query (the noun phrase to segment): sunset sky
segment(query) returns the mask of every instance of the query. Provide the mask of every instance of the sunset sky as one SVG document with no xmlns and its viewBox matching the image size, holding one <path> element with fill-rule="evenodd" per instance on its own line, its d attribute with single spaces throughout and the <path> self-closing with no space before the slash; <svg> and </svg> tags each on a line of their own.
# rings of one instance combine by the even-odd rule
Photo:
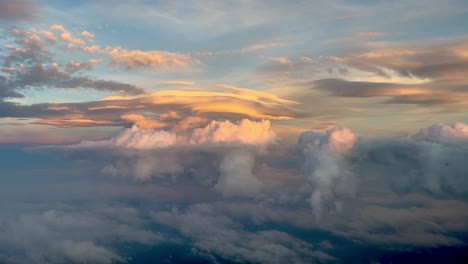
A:
<svg viewBox="0 0 468 264">
<path fill-rule="evenodd" d="M 465 259 L 459 248 L 466 249 L 468 226 L 468 6 L 467 0 L 370 1 L 366 0 L 219 1 L 109 0 L 0 0 L 0 217 L 0 263 L 151 263 L 164 260 L 168 263 L 330 263 L 405 261 L 415 252 L 440 252 L 421 257 Z"/>
<path fill-rule="evenodd" d="M 337 124 L 348 127 L 362 134 L 398 134 L 412 132 L 434 123 L 462 121 L 467 122 L 467 93 L 468 43 L 465 24 L 468 6 L 465 1 L 449 1 L 442 4 L 437 1 L 302 1 L 80 1 L 2 1 L 1 19 L 2 30 L 1 115 L 2 119 L 1 142 L 61 143 L 108 136 L 123 127 L 130 127 L 138 116 L 140 122 L 159 123 L 156 128 L 172 129 L 179 122 L 196 117 L 198 127 L 215 119 L 238 120 L 242 118 L 271 120 L 281 133 L 292 133 L 309 129 L 325 130 Z M 172 112 L 178 115 L 178 121 L 164 122 L 160 116 Z"/>
</svg>

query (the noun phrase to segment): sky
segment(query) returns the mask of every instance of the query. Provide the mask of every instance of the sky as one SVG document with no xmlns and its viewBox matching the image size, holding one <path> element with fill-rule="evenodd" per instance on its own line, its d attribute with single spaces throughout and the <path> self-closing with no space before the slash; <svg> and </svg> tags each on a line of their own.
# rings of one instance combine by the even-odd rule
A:
<svg viewBox="0 0 468 264">
<path fill-rule="evenodd" d="M 467 262 L 468 205 L 468 2 L 463 0 L 368 1 L 364 0 L 218 1 L 76 0 L 0 0 L 0 239 L 0 263 L 358 263 Z"/>
</svg>

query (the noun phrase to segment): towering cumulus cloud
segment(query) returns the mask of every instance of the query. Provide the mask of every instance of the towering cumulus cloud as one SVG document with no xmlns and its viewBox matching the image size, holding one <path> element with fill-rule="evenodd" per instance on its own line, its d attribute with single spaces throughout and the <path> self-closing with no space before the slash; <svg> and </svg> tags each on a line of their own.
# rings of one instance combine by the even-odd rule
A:
<svg viewBox="0 0 468 264">
<path fill-rule="evenodd" d="M 252 171 L 255 164 L 255 157 L 252 152 L 244 150 L 236 150 L 226 154 L 220 166 L 220 176 L 214 188 L 216 190 L 227 196 L 239 196 L 252 197 L 258 194 L 264 184 L 254 175 Z"/>
<path fill-rule="evenodd" d="M 275 139 L 275 133 L 270 130 L 270 123 L 267 119 L 260 122 L 256 122 L 245 119 L 238 124 L 234 124 L 229 121 L 219 122 L 213 120 L 210 124 L 203 128 L 195 129 L 190 142 L 197 144 L 210 142 L 214 143 L 227 142 L 237 142 L 245 144 L 262 145 L 272 143 Z"/>
<path fill-rule="evenodd" d="M 342 206 L 339 199 L 354 194 L 355 178 L 354 174 L 350 171 L 349 166 L 346 160 L 346 155 L 349 153 L 356 141 L 356 135 L 346 128 L 335 128 L 326 132 L 325 134 L 317 132 L 306 132 L 301 135 L 299 139 L 299 145 L 305 157 L 305 162 L 304 167 L 308 182 L 312 185 L 313 191 L 308 201 L 313 209 L 317 219 L 321 218 L 323 214 L 337 212 L 341 211 Z"/>
<path fill-rule="evenodd" d="M 270 123 L 267 119 L 259 122 L 244 119 L 236 124 L 229 121 L 214 121 L 202 128 L 195 128 L 191 134 L 178 134 L 164 130 L 142 129 L 135 125 L 131 128 L 126 129 L 114 137 L 106 140 L 92 141 L 83 141 L 76 145 L 63 146 L 63 148 L 94 148 L 107 147 L 137 149 L 151 149 L 164 148 L 175 145 L 180 146 L 226 143 L 254 145 L 266 145 L 275 141 L 277 135 L 270 129 Z"/>
<path fill-rule="evenodd" d="M 414 135 L 414 138 L 427 141 L 439 143 L 458 144 L 461 142 L 468 142 L 468 125 L 458 122 L 452 125 L 436 124 L 431 126 L 427 128 L 421 129 L 418 133 Z"/>
<path fill-rule="evenodd" d="M 260 188 L 262 184 L 252 173 L 257 151 L 252 146 L 264 148 L 276 142 L 276 134 L 272 131 L 268 120 L 263 120 L 258 122 L 245 119 L 235 123 L 228 121 L 213 121 L 204 127 L 195 129 L 191 132 L 185 133 L 177 133 L 164 130 L 142 129 L 135 125 L 131 128 L 125 129 L 114 137 L 105 140 L 85 141 L 72 145 L 39 147 L 41 149 L 73 151 L 78 150 L 87 151 L 94 155 L 99 152 L 105 152 L 110 158 L 110 163 L 104 166 L 102 172 L 114 176 L 128 176 L 141 181 L 148 180 L 152 178 L 163 178 L 168 175 L 175 177 L 187 170 L 194 170 L 193 166 L 201 166 L 200 171 L 218 169 L 220 177 L 214 189 L 228 196 L 246 196 L 254 195 Z M 222 162 L 215 159 L 215 168 L 211 167 L 213 155 L 224 157 Z M 212 175 L 200 176 L 199 180 L 213 182 Z M 194 156 L 199 156 L 197 162 L 203 162 L 199 165 L 194 164 Z"/>
</svg>

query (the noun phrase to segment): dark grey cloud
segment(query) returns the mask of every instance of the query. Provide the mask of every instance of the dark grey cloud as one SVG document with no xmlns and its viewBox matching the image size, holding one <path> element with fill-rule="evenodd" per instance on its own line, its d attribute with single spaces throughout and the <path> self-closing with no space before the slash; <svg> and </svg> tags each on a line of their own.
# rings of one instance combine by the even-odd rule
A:
<svg viewBox="0 0 468 264">
<path fill-rule="evenodd" d="M 467 84 L 447 81 L 439 81 L 416 84 L 405 84 L 378 82 L 368 82 L 350 81 L 338 78 L 329 78 L 300 84 L 300 86 L 312 87 L 314 89 L 326 92 L 333 96 L 342 97 L 353 97 L 357 98 L 378 97 L 385 97 L 390 98 L 382 101 L 388 103 L 411 104 L 426 106 L 436 105 L 450 107 L 455 111 L 464 111 L 466 107 L 464 106 L 468 100 L 468 94 L 465 88 Z M 457 107 L 452 106 L 457 105 Z"/>
</svg>

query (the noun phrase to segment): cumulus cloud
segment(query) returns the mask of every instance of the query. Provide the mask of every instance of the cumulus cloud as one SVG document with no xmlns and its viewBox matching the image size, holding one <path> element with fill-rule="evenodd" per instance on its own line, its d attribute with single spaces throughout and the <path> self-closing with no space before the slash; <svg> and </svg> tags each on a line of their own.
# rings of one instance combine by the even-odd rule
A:
<svg viewBox="0 0 468 264">
<path fill-rule="evenodd" d="M 429 247 L 462 245 L 465 241 L 459 234 L 468 230 L 466 221 L 468 186 L 466 179 L 465 158 L 468 154 L 464 144 L 465 140 L 458 136 L 464 124 L 438 125 L 451 131 L 423 137 L 414 135 L 406 137 L 359 137 L 347 128 L 336 127 L 326 132 L 307 131 L 300 135 L 297 145 L 265 143 L 268 148 L 263 152 L 255 142 L 249 143 L 231 135 L 222 138 L 226 141 L 216 141 L 212 135 L 202 142 L 191 142 L 193 133 L 180 133 L 157 130 L 127 129 L 109 140 L 91 141 L 65 147 L 39 148 L 34 151 L 54 150 L 72 160 L 79 160 L 79 167 L 96 168 L 96 173 L 133 178 L 131 190 L 151 193 L 149 216 L 158 231 L 178 239 L 191 248 L 194 253 L 213 262 L 229 259 L 241 262 L 281 262 L 287 259 L 296 262 L 332 262 L 341 254 L 335 243 L 355 245 L 356 241 L 365 246 L 375 247 L 379 250 L 408 250 Z M 66 238 L 73 241 L 91 243 L 123 258 L 122 254 L 90 237 L 81 240 Z M 145 195 L 128 193 L 126 188 L 121 190 L 133 204 Z M 223 122 L 216 121 L 214 125 L 200 129 L 208 134 L 218 133 L 217 126 Z M 248 121 L 249 126 L 262 127 L 262 122 Z M 446 140 L 437 140 L 442 133 Z M 245 132 L 234 128 L 241 136 Z M 153 201 L 165 201 L 160 206 Z M 230 125 L 242 126 L 241 122 Z M 153 192 L 151 187 L 159 187 Z"/>
<path fill-rule="evenodd" d="M 81 35 L 89 41 L 92 42 L 94 41 L 95 34 L 93 34 L 87 31 L 83 31 L 82 30 Z"/>
<path fill-rule="evenodd" d="M 421 129 L 418 133 L 414 135 L 414 138 L 427 141 L 439 143 L 446 143 L 453 144 L 468 143 L 468 125 L 460 122 L 457 122 L 452 125 L 440 124 L 436 124 L 429 127 Z"/>
<path fill-rule="evenodd" d="M 348 155 L 350 159 L 355 161 L 348 165 L 347 169 L 352 169 L 356 175 L 368 175 L 378 171 L 393 190 L 399 193 L 404 193 L 416 191 L 424 191 L 439 195 L 462 196 L 468 191 L 467 186 L 463 181 L 463 166 L 462 157 L 466 155 L 464 132 L 465 123 L 457 123 L 453 125 L 439 124 L 423 129 L 409 139 L 376 139 L 358 143 Z"/>
<path fill-rule="evenodd" d="M 194 129 L 190 136 L 182 135 L 163 130 L 157 130 L 142 128 L 135 124 L 132 128 L 123 130 L 120 134 L 110 139 L 98 141 L 83 141 L 77 145 L 61 146 L 57 146 L 57 148 L 92 148 L 111 147 L 137 149 L 148 149 L 165 148 L 176 145 L 181 146 L 188 145 L 192 145 L 224 143 L 237 143 L 251 145 L 266 145 L 274 142 L 276 135 L 270 128 L 270 123 L 267 119 L 259 122 L 244 119 L 236 124 L 226 121 L 213 121 L 208 125 L 202 128 Z M 140 120 L 141 116 L 131 116 L 126 118 Z"/>
<path fill-rule="evenodd" d="M 117 135 L 109 139 L 93 141 L 86 140 L 77 144 L 69 145 L 46 146 L 35 148 L 37 150 L 68 151 L 95 151 L 103 150 L 115 158 L 102 167 L 102 173 L 114 176 L 122 176 L 131 177 L 139 181 L 143 181 L 155 178 L 175 177 L 186 171 L 192 170 L 199 165 L 194 164 L 193 160 L 185 156 L 191 154 L 196 155 L 203 154 L 200 162 L 219 166 L 220 176 L 214 189 L 227 196 L 252 196 L 261 189 L 262 183 L 252 173 L 254 162 L 255 154 L 250 147 L 255 146 L 264 148 L 275 142 L 276 134 L 271 130 L 269 122 L 264 120 L 258 122 L 245 119 L 235 124 L 228 121 L 212 121 L 207 127 L 194 129 L 191 134 L 170 132 L 165 130 L 143 129 L 135 125 L 131 128 L 123 130 Z M 206 153 L 217 153 L 224 157 L 224 162 L 210 161 L 213 157 Z M 213 176 L 203 176 L 197 180 L 203 184 L 207 182 L 213 183 Z M 241 150 L 230 153 L 228 149 L 238 146 Z M 212 170 L 209 164 L 207 170 Z"/>
<path fill-rule="evenodd" d="M 191 138 L 191 142 L 196 144 L 207 143 L 234 142 L 238 142 L 246 144 L 262 145 L 274 142 L 276 135 L 270 128 L 270 123 L 267 119 L 260 122 L 251 121 L 247 119 L 243 119 L 239 124 L 234 124 L 228 121 L 221 122 L 213 121 L 210 124 L 203 128 L 195 129 Z"/>
<path fill-rule="evenodd" d="M 172 145 L 178 144 L 180 140 L 177 135 L 163 130 L 149 130 L 141 129 L 137 126 L 133 126 L 132 128 L 126 129 L 116 136 L 112 138 L 107 140 L 95 141 L 83 141 L 77 145 L 65 146 L 68 148 L 78 147 L 79 148 L 89 148 L 112 147 L 116 147 L 136 149 L 146 149 L 165 148 Z"/>
<path fill-rule="evenodd" d="M 69 48 L 81 47 L 85 47 L 86 46 L 86 42 L 82 39 L 78 38 L 75 38 L 72 33 L 64 28 L 64 26 L 57 24 L 55 24 L 50 27 L 51 30 L 59 32 L 60 39 L 69 44 L 66 46 Z"/>
<path fill-rule="evenodd" d="M 324 133 L 315 132 L 306 132 L 301 135 L 299 139 L 299 145 L 305 156 L 305 171 L 309 182 L 313 188 L 313 192 L 308 200 L 318 220 L 325 214 L 336 212 L 341 212 L 342 206 L 338 197 L 344 197 L 353 195 L 356 184 L 355 176 L 348 167 L 349 166 L 344 157 L 353 147 L 357 139 L 356 135 L 346 128 L 335 128 Z"/>
<path fill-rule="evenodd" d="M 263 186 L 263 184 L 252 172 L 255 162 L 255 156 L 251 152 L 244 150 L 235 150 L 226 154 L 220 166 L 220 175 L 214 189 L 220 192 L 225 196 L 230 197 L 253 197 L 259 194 Z"/>
</svg>

